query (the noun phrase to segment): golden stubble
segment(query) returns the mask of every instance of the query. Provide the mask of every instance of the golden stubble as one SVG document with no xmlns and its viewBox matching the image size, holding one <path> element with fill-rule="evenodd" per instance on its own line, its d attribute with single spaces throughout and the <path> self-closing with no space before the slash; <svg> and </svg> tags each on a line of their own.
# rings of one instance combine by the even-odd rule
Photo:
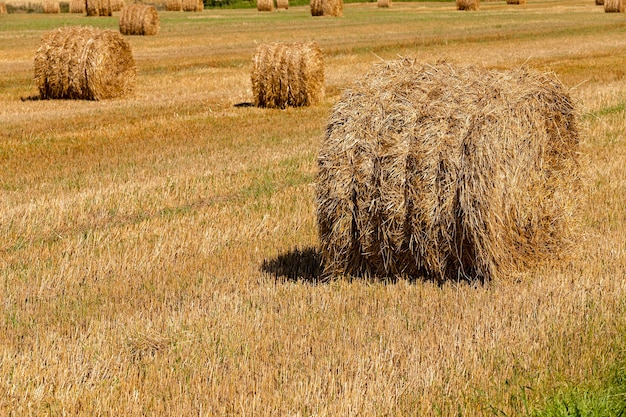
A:
<svg viewBox="0 0 626 417">
<path fill-rule="evenodd" d="M 346 5 L 342 19 L 313 19 L 307 7 L 290 7 L 289 12 L 258 15 L 257 11 L 207 10 L 199 14 L 161 13 L 161 33 L 150 39 L 129 39 L 139 68 L 134 96 L 112 101 L 19 101 L 37 91 L 32 81 L 32 61 L 42 29 L 0 33 L 9 62 L 0 61 L 0 306 L 0 404 L 0 414 L 139 415 L 437 415 L 493 415 L 495 409 L 517 416 L 568 384 L 582 383 L 604 375 L 623 350 L 626 249 L 626 198 L 624 98 L 626 82 L 613 57 L 626 43 L 621 24 L 584 0 L 566 4 L 550 0 L 518 8 L 485 1 L 478 13 L 455 12 L 453 3 L 398 3 L 381 14 L 375 4 Z M 400 280 L 352 280 L 344 277 L 317 283 L 315 272 L 317 240 L 313 183 L 320 140 L 330 109 L 342 89 L 369 70 L 373 62 L 401 55 L 505 68 L 523 65 L 553 69 L 569 87 L 580 111 L 584 187 L 580 208 L 581 236 L 568 263 L 551 262 L 531 272 L 480 285 Z M 325 54 L 326 100 L 316 107 L 276 110 L 233 106 L 252 101 L 250 70 L 257 41 L 317 40 Z M 281 263 L 293 269 L 314 265 L 297 280 L 282 275 Z M 1 19 L 23 19 L 13 14 Z"/>
</svg>

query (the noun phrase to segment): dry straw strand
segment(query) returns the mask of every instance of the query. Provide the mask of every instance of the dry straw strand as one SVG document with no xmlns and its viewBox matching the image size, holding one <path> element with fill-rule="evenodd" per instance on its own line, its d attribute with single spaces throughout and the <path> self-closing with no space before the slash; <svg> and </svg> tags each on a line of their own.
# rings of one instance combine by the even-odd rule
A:
<svg viewBox="0 0 626 417">
<path fill-rule="evenodd" d="M 310 2 L 311 16 L 325 16 L 338 17 L 343 16 L 343 0 L 311 0 Z"/>
<path fill-rule="evenodd" d="M 72 13 L 85 13 L 86 11 L 86 5 L 84 0 L 72 0 L 69 5 L 69 12 Z"/>
<path fill-rule="evenodd" d="M 182 0 L 167 0 L 166 3 L 166 11 L 182 11 Z"/>
<path fill-rule="evenodd" d="M 119 25 L 120 33 L 127 35 L 157 35 L 160 29 L 160 24 L 158 12 L 154 6 L 139 4 L 133 4 L 123 8 L 120 16 Z"/>
<path fill-rule="evenodd" d="M 6 2 L 0 2 L 0 15 L 5 14 L 7 14 Z"/>
<path fill-rule="evenodd" d="M 307 106 L 319 103 L 324 98 L 324 68 L 321 50 L 315 42 L 298 42 L 296 43 L 271 43 L 259 45 L 253 58 L 253 67 L 251 77 L 255 105 L 259 107 L 278 108 L 284 108 L 288 106 Z"/>
<path fill-rule="evenodd" d="M 480 6 L 480 0 L 456 0 L 456 6 L 458 10 L 475 11 L 479 10 Z"/>
<path fill-rule="evenodd" d="M 116 31 L 77 26 L 69 26 L 56 29 L 45 34 L 36 53 L 34 66 L 35 82 L 38 87 L 41 99 L 74 99 L 97 100 L 123 96 L 131 93 L 135 86 L 136 69 L 130 46 L 121 34 Z"/>
<path fill-rule="evenodd" d="M 60 13 L 60 5 L 58 1 L 44 1 L 43 4 L 43 12 L 46 14 L 56 14 Z"/>
<path fill-rule="evenodd" d="M 613 12 L 622 13 L 625 11 L 626 5 L 626 0 L 604 0 L 605 13 L 606 12 Z"/>
<path fill-rule="evenodd" d="M 392 6 L 392 0 L 378 0 L 377 5 L 377 7 L 382 8 L 387 8 Z"/>
<path fill-rule="evenodd" d="M 570 243 L 575 230 L 572 212 L 576 200 L 578 135 L 572 101 L 556 76 L 525 69 L 499 71 L 467 66 L 455 66 L 444 62 L 420 65 L 411 58 L 381 64 L 343 93 L 341 99 L 333 108 L 319 154 L 316 193 L 318 227 L 326 273 L 365 276 L 407 275 L 412 277 L 427 276 L 436 279 L 493 279 L 523 270 L 558 254 Z"/>
<path fill-rule="evenodd" d="M 289 0 L 276 0 L 276 5 L 277 9 L 283 9 L 287 10 L 289 7 Z"/>
<path fill-rule="evenodd" d="M 272 11 L 274 8 L 274 0 L 257 0 L 257 11 Z"/>
</svg>

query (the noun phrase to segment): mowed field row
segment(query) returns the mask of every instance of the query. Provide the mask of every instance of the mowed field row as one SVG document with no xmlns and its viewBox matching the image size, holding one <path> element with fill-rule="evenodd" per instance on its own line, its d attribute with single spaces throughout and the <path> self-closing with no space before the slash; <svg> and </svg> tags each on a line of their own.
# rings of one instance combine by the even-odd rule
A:
<svg viewBox="0 0 626 417">
<path fill-rule="evenodd" d="M 597 386 L 624 360 L 626 313 L 626 16 L 605 12 L 591 0 L 529 0 L 526 6 L 507 6 L 504 1 L 482 3 L 479 12 L 458 12 L 452 2 L 394 3 L 390 9 L 378 9 L 375 3 L 345 4 L 343 18 L 312 18 L 308 6 L 262 14 L 254 10 L 205 10 L 201 13 L 159 12 L 161 29 L 157 36 L 128 37 L 137 66 L 137 85 L 133 96 L 102 101 L 34 100 L 33 61 L 43 33 L 64 25 L 87 25 L 118 30 L 119 17 L 87 17 L 76 15 L 13 14 L 0 16 L 0 393 L 0 415 L 223 415 L 288 416 L 525 415 L 573 385 Z M 568 259 L 493 282 L 435 284 L 426 278 L 334 279 L 322 282 L 315 208 L 316 158 L 329 114 L 344 89 L 379 62 L 402 56 L 504 69 L 525 65 L 554 73 L 569 87 L 579 113 L 583 190 L 577 214 L 581 231 Z M 324 55 L 326 96 L 321 105 L 274 110 L 234 105 L 253 102 L 250 75 L 255 47 L 265 42 L 317 41 Z"/>
</svg>

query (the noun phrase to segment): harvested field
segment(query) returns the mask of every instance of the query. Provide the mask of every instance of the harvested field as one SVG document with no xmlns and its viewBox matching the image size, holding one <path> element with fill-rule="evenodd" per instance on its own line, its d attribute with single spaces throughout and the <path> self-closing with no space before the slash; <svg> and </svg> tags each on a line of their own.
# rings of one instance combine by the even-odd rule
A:
<svg viewBox="0 0 626 417">
<path fill-rule="evenodd" d="M 105 100 L 40 100 L 33 59 L 45 34 L 60 27 L 89 25 L 119 33 L 119 16 L 94 18 L 79 14 L 10 13 L 0 16 L 0 379 L 0 415 L 174 416 L 469 416 L 538 416 L 555 399 L 619 399 L 607 386 L 624 366 L 626 315 L 626 72 L 622 66 L 626 41 L 623 15 L 607 13 L 591 0 L 535 0 L 521 7 L 482 0 L 479 12 L 459 12 L 454 2 L 397 2 L 384 11 L 374 3 L 345 3 L 342 18 L 311 17 L 310 6 L 290 2 L 288 12 L 259 13 L 254 2 L 248 9 L 208 8 L 201 13 L 161 12 L 159 36 L 126 36 L 137 68 L 133 94 Z M 441 59 L 453 66 L 483 68 L 486 72 L 527 70 L 555 74 L 569 94 L 577 114 L 580 187 L 574 213 L 580 230 L 564 256 L 481 283 L 405 276 L 325 276 L 316 212 L 317 160 L 330 115 L 344 93 L 376 65 L 403 57 L 434 66 Z M 324 98 L 316 105 L 274 109 L 253 106 L 252 58 L 260 44 L 316 41 L 324 57 Z"/>
</svg>

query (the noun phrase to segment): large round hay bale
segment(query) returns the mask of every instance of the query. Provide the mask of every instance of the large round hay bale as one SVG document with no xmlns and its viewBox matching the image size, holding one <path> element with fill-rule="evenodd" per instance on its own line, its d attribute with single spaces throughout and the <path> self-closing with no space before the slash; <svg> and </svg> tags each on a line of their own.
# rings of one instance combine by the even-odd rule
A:
<svg viewBox="0 0 626 417">
<path fill-rule="evenodd" d="M 42 99 L 74 99 L 97 100 L 118 97 L 129 94 L 134 88 L 136 76 L 136 68 L 130 46 L 120 33 L 110 30 L 97 29 L 92 27 L 70 26 L 56 29 L 45 34 L 36 53 L 34 66 L 35 78 Z"/>
<path fill-rule="evenodd" d="M 159 15 L 155 7 L 150 5 L 137 4 L 133 4 L 123 8 L 120 16 L 119 25 L 120 32 L 124 35 L 157 35 L 159 31 L 160 27 Z"/>
<path fill-rule="evenodd" d="M 392 0 L 378 0 L 377 3 L 377 7 L 382 8 L 387 8 L 392 6 Z"/>
<path fill-rule="evenodd" d="M 257 0 L 257 11 L 272 11 L 274 8 L 274 0 Z"/>
<path fill-rule="evenodd" d="M 458 10 L 473 11 L 479 10 L 480 6 L 480 0 L 456 0 L 456 6 Z"/>
<path fill-rule="evenodd" d="M 86 0 L 86 16 L 112 16 L 112 12 L 110 0 Z"/>
<path fill-rule="evenodd" d="M 0 15 L 5 14 L 7 14 L 6 2 L 0 2 Z"/>
<path fill-rule="evenodd" d="M 166 11 L 182 11 L 182 0 L 167 0 L 166 3 Z"/>
<path fill-rule="evenodd" d="M 506 3 L 509 4 L 520 5 L 524 5 L 526 4 L 526 0 L 506 0 Z M 597 1 L 599 0 L 595 0 Z"/>
<path fill-rule="evenodd" d="M 595 4 L 598 5 L 604 5 L 604 0 L 595 0 Z"/>
<path fill-rule="evenodd" d="M 289 0 L 276 0 L 276 8 L 278 9 L 282 9 L 287 10 L 289 7 Z"/>
<path fill-rule="evenodd" d="M 626 7 L 626 0 L 604 0 L 605 13 L 606 12 L 613 12 L 622 13 L 625 11 Z"/>
<path fill-rule="evenodd" d="M 83 0 L 72 0 L 69 4 L 69 12 L 72 13 L 85 13 L 86 11 L 86 2 Z"/>
<path fill-rule="evenodd" d="M 312 16 L 325 16 L 338 17 L 343 16 L 343 0 L 310 0 L 310 7 Z"/>
<path fill-rule="evenodd" d="M 186 12 L 202 12 L 204 9 L 204 5 L 203 0 L 182 0 L 182 10 Z"/>
<path fill-rule="evenodd" d="M 43 12 L 46 14 L 56 14 L 60 13 L 60 3 L 57 1 L 44 1 L 43 4 Z"/>
<path fill-rule="evenodd" d="M 324 68 L 321 50 L 315 42 L 296 43 L 271 43 L 259 45 L 253 58 L 253 67 L 251 77 L 255 105 L 259 107 L 278 108 L 284 108 L 288 106 L 307 106 L 319 103 L 324 98 Z"/>
<path fill-rule="evenodd" d="M 412 277 L 426 276 L 439 280 L 465 278 L 491 279 L 524 269 L 558 253 L 569 240 L 576 193 L 578 136 L 573 105 L 568 93 L 555 76 L 526 69 L 500 71 L 446 64 L 420 65 L 410 58 L 380 65 L 346 91 L 333 109 L 319 154 L 316 196 L 318 225 L 326 273 L 365 276 L 406 275 Z"/>
<path fill-rule="evenodd" d="M 126 5 L 124 1 L 125 0 L 109 0 L 110 8 L 111 8 L 111 12 L 117 12 L 122 10 Z"/>
</svg>

